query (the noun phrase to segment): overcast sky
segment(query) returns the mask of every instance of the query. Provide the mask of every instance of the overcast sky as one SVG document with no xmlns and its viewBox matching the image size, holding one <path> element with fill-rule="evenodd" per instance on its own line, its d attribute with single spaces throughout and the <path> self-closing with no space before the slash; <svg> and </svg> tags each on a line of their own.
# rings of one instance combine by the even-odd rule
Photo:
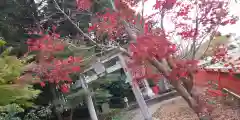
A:
<svg viewBox="0 0 240 120">
<path fill-rule="evenodd" d="M 240 35 L 240 21 L 239 21 L 234 25 L 230 25 L 219 28 L 221 29 L 218 30 L 224 34 L 232 33 L 236 33 L 239 37 Z M 152 9 L 154 4 L 155 4 L 156 0 L 149 0 L 145 3 L 144 10 L 144 15 L 149 15 L 155 12 L 157 12 Z M 237 4 L 235 1 L 236 0 L 231 0 L 230 6 L 230 10 L 231 14 L 233 14 L 240 17 L 240 3 Z M 168 17 L 169 16 L 166 16 L 165 21 L 165 22 L 167 26 L 163 26 L 166 28 L 164 29 L 170 29 L 174 28 L 173 24 L 172 24 L 167 21 L 170 21 Z M 140 6 L 138 9 L 137 7 L 137 11 L 140 11 L 141 10 Z"/>
</svg>

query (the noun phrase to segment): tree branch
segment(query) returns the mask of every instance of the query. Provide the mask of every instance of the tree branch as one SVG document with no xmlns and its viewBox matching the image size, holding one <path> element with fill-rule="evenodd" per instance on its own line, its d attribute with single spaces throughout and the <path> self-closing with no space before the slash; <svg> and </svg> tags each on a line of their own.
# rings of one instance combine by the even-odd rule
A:
<svg viewBox="0 0 240 120">
<path fill-rule="evenodd" d="M 74 23 L 71 19 L 60 7 L 56 1 L 57 0 L 53 0 L 53 1 L 55 5 L 57 10 L 58 10 L 66 17 L 69 22 L 71 22 L 72 26 L 73 24 L 74 26 L 78 31 L 79 32 L 85 37 L 93 43 L 93 44 L 102 49 L 105 51 L 108 51 L 108 49 L 107 49 L 101 45 L 100 45 L 94 40 L 86 33 L 81 29 L 77 26 L 78 25 Z M 117 46 L 114 46 L 111 48 L 115 48 L 120 51 L 129 56 L 129 55 L 124 48 L 123 48 L 119 46 L 115 47 Z"/>
<path fill-rule="evenodd" d="M 146 0 L 142 0 L 142 12 L 141 10 L 142 14 L 142 21 L 141 25 L 142 23 L 142 28 L 145 28 L 144 27 L 144 9 L 145 3 L 144 5 L 145 1 Z M 144 29 L 143 30 L 143 32 L 145 32 Z"/>
<path fill-rule="evenodd" d="M 163 36 L 166 37 L 166 35 L 163 22 L 164 21 L 165 13 L 166 10 L 164 8 L 161 12 L 161 21 L 160 25 L 161 23 L 161 28 L 163 32 Z"/>
<path fill-rule="evenodd" d="M 82 34 L 83 34 L 83 36 L 90 40 L 93 44 L 101 48 L 103 47 L 100 45 L 88 35 L 89 34 L 84 33 L 84 31 L 77 26 L 78 25 L 74 23 L 71 19 L 60 7 L 56 1 L 57 0 L 53 0 L 57 10 L 58 10 L 66 17 L 69 22 L 71 22 L 71 24 L 73 24 L 76 29 Z"/>
<path fill-rule="evenodd" d="M 193 43 L 191 48 L 192 52 L 192 59 L 194 59 L 196 54 L 196 42 L 199 28 L 199 25 L 198 20 L 199 22 L 198 15 L 199 15 L 198 12 L 198 5 L 196 1 L 195 5 L 196 3 L 196 19 L 195 17 L 196 21 L 195 26 L 195 30 L 194 34 Z"/>
<path fill-rule="evenodd" d="M 205 51 L 203 52 L 202 56 L 204 56 L 209 48 L 211 44 L 212 40 L 213 40 L 216 33 L 216 32 L 217 31 L 215 30 L 210 37 L 210 40 L 208 45 Z M 219 27 L 215 28 L 217 29 Z M 201 58 L 201 57 L 200 56 L 200 58 Z"/>
</svg>

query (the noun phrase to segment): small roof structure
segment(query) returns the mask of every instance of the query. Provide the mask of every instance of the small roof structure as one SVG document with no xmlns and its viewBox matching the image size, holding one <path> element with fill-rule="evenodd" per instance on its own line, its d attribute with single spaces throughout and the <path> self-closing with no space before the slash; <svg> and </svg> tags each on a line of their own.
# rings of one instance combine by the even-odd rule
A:
<svg viewBox="0 0 240 120">
<path fill-rule="evenodd" d="M 214 64 L 210 64 L 213 54 L 209 54 L 209 55 L 207 60 L 201 60 L 199 65 L 202 66 L 206 66 L 205 68 L 210 71 L 218 71 L 220 70 L 222 72 L 228 72 L 230 68 L 231 69 L 232 69 L 229 65 L 229 67 L 224 66 L 224 64 L 230 63 L 234 65 L 234 67 L 240 67 L 240 53 L 239 55 L 240 51 L 240 44 L 236 43 L 238 42 L 234 40 L 234 41 L 229 39 L 226 41 L 225 42 L 223 38 L 219 43 L 226 45 L 228 49 L 228 54 L 227 52 L 229 59 L 228 58 L 227 62 L 223 63 L 224 62 L 219 62 Z M 234 71 L 237 73 L 239 73 L 240 72 L 239 70 Z"/>
<path fill-rule="evenodd" d="M 218 46 L 222 45 L 226 45 L 229 44 L 230 40 L 230 37 L 226 35 L 227 36 L 217 36 L 213 38 L 215 39 L 211 40 L 208 40 L 202 44 L 199 48 L 199 49 L 196 53 L 196 59 L 201 59 L 202 57 L 213 56 L 214 54 L 214 52 Z"/>
</svg>

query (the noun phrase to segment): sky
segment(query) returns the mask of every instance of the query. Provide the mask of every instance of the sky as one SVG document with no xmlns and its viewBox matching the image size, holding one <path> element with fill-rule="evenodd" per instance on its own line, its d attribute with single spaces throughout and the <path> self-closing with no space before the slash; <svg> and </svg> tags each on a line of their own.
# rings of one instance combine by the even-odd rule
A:
<svg viewBox="0 0 240 120">
<path fill-rule="evenodd" d="M 224 33 L 227 33 L 228 35 L 228 32 L 235 33 L 238 35 L 236 36 L 240 36 L 240 27 L 239 29 L 240 25 L 240 21 L 238 21 L 235 25 L 231 25 L 224 27 L 220 28 L 220 31 Z M 230 11 L 232 14 L 237 16 L 240 17 L 240 8 L 239 10 L 240 6 L 240 3 L 233 2 L 236 0 L 230 0 L 232 1 L 230 5 Z"/>
<path fill-rule="evenodd" d="M 238 36 L 240 36 L 240 31 L 238 27 L 240 27 L 240 21 L 239 21 L 234 25 L 230 25 L 219 28 L 219 31 L 223 34 L 235 33 Z M 155 12 L 157 12 L 152 9 L 153 8 L 153 4 L 154 5 L 156 0 L 149 0 L 145 3 L 144 8 L 144 15 L 146 15 L 146 16 L 151 14 Z M 240 17 L 240 3 L 236 3 L 235 0 L 231 0 L 230 7 L 229 6 L 230 10 L 230 13 Z M 167 26 L 164 26 L 165 29 L 173 29 L 174 27 L 172 23 L 168 22 L 169 21 L 170 21 L 168 17 L 167 15 L 164 21 L 165 22 Z M 135 11 L 141 11 L 141 7 L 139 7 L 135 9 L 137 10 Z"/>
</svg>

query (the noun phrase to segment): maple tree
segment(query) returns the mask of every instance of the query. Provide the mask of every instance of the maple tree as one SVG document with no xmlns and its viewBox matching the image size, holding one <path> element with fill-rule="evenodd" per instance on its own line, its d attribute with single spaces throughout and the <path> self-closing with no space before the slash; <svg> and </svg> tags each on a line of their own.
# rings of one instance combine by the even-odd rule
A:
<svg viewBox="0 0 240 120">
<path fill-rule="evenodd" d="M 180 36 L 181 40 L 178 45 L 178 48 L 181 48 L 178 54 L 181 53 L 188 54 L 183 56 L 189 58 L 195 58 L 196 51 L 197 51 L 206 38 L 210 36 L 210 39 L 213 39 L 214 35 L 219 27 L 222 26 L 229 24 L 235 24 L 238 18 L 229 14 L 228 5 L 229 7 L 229 1 L 225 1 L 221 0 L 220 1 L 212 0 L 214 1 L 206 0 L 202 0 L 198 1 L 175 1 L 175 5 L 170 9 L 164 9 L 164 4 L 160 2 L 165 2 L 163 1 L 158 1 L 155 6 L 155 9 L 160 10 L 152 16 L 149 17 L 151 18 L 156 16 L 162 16 L 158 18 L 162 21 L 161 27 L 164 31 L 164 32 L 171 40 L 176 39 Z M 172 29 L 168 31 L 164 30 L 163 19 L 166 17 L 164 16 L 169 17 L 170 21 L 173 25 Z M 186 42 L 189 43 L 187 46 L 181 43 L 183 39 L 185 43 Z"/>
<path fill-rule="evenodd" d="M 37 52 L 37 61 L 36 65 L 31 68 L 31 70 L 27 70 L 34 74 L 26 74 L 19 79 L 26 80 L 31 80 L 33 76 L 34 79 L 36 79 L 32 82 L 37 83 L 38 83 L 43 87 L 44 87 L 46 83 L 55 84 L 56 87 L 60 89 L 63 93 L 65 93 L 69 91 L 69 86 L 72 82 L 72 80 L 70 76 L 71 73 L 75 73 L 80 71 L 80 67 L 78 63 L 82 62 L 80 57 L 73 56 L 69 56 L 67 59 L 63 59 L 56 56 L 56 53 L 63 52 L 66 46 L 66 44 L 60 40 L 60 36 L 54 32 L 45 33 L 41 32 L 29 32 L 29 34 L 36 34 L 41 35 L 41 38 L 31 38 L 27 41 L 28 47 L 28 54 L 32 52 Z"/>
<path fill-rule="evenodd" d="M 198 67 L 194 55 L 196 51 L 203 41 L 206 36 L 210 36 L 210 39 L 216 33 L 216 29 L 221 25 L 234 24 L 237 19 L 229 15 L 228 6 L 229 2 L 213 0 L 186 1 L 168 0 L 156 0 L 156 3 L 153 8 L 158 11 L 158 12 L 146 18 L 142 16 L 137 16 L 135 11 L 130 8 L 136 6 L 137 6 L 139 2 L 138 0 L 116 0 L 114 1 L 110 1 L 112 8 L 107 8 L 103 11 L 96 13 L 97 19 L 89 28 L 89 32 L 94 31 L 99 38 L 103 33 L 107 33 L 108 39 L 112 41 L 116 39 L 117 37 L 122 36 L 127 33 L 129 36 L 128 50 L 120 46 L 114 47 L 125 53 L 129 57 L 131 58 L 128 65 L 131 71 L 137 71 L 141 68 L 140 72 L 145 71 L 142 75 L 134 76 L 134 81 L 151 77 L 157 78 L 162 75 L 167 78 L 176 89 L 196 112 L 199 114 L 199 107 L 193 97 L 191 97 L 192 82 L 194 73 Z M 29 51 L 38 51 L 38 65 L 32 71 L 37 75 L 33 77 L 41 78 L 37 80 L 43 87 L 46 82 L 54 83 L 64 92 L 68 92 L 68 85 L 71 81 L 69 74 L 80 71 L 80 68 L 74 64 L 81 61 L 81 59 L 71 56 L 67 59 L 60 59 L 55 57 L 54 52 L 63 51 L 65 45 L 59 39 L 59 35 L 54 33 L 49 34 L 37 33 L 44 36 L 42 38 L 28 41 Z M 190 48 L 193 52 L 188 59 L 184 58 L 180 60 L 179 55 L 182 51 L 178 49 L 181 44 L 171 42 L 173 38 L 172 36 L 180 36 L 182 41 L 188 41 L 191 43 Z M 174 31 L 166 31 L 164 27 L 164 23 L 163 19 L 166 14 L 171 14 L 171 19 L 175 26 Z M 93 2 L 89 0 L 77 0 L 78 10 L 89 10 Z M 151 24 L 153 18 L 160 15 L 161 27 L 154 28 Z M 80 29 L 77 30 L 99 47 L 103 47 L 86 34 Z M 155 74 L 149 72 L 151 68 L 150 65 L 156 67 L 159 73 Z M 65 13 L 64 15 L 71 21 L 71 20 Z M 197 15 L 192 16 L 193 12 Z M 147 1 L 146 0 L 141 2 L 143 3 Z M 183 82 L 184 86 L 180 84 Z"/>
<path fill-rule="evenodd" d="M 190 95 L 192 86 L 192 82 L 185 82 L 187 79 L 193 82 L 193 75 L 197 68 L 197 61 L 195 60 L 195 54 L 197 50 L 206 37 L 210 36 L 210 39 L 212 39 L 218 27 L 222 25 L 231 24 L 235 24 L 237 19 L 236 17 L 230 15 L 228 9 L 229 1 L 209 0 L 188 1 L 168 0 L 156 0 L 156 3 L 153 8 L 159 12 L 152 14 L 147 18 L 140 19 L 135 15 L 135 11 L 130 8 L 136 6 L 139 1 L 115 0 L 112 4 L 112 8 L 108 8 L 104 11 L 97 14 L 100 19 L 89 28 L 89 31 L 94 30 L 98 36 L 102 33 L 107 32 L 110 40 L 114 40 L 118 36 L 128 33 L 129 37 L 132 41 L 129 45 L 129 52 L 126 54 L 132 58 L 132 60 L 129 66 L 132 70 L 142 68 L 133 66 L 144 66 L 145 72 L 148 68 L 146 64 L 150 64 L 157 68 L 160 73 L 171 81 L 171 83 L 196 112 L 199 113 L 198 107 L 195 101 Z M 192 43 L 189 48 L 193 51 L 187 59 L 179 59 L 178 56 L 182 51 L 177 48 L 182 44 L 174 44 L 170 41 L 175 38 L 171 36 L 180 36 L 182 40 Z M 166 14 L 170 14 L 173 23 L 175 27 L 173 31 L 166 31 L 164 28 L 164 23 L 163 19 Z M 157 28 L 151 27 L 150 19 L 160 15 L 161 26 Z M 136 26 L 142 24 L 143 27 L 138 30 L 133 31 L 130 26 Z M 135 80 L 145 77 L 150 77 L 146 74 L 142 74 L 137 77 L 135 75 Z M 180 81 L 184 82 L 184 84 L 188 92 L 185 91 Z M 79 6 L 83 6 L 78 2 Z M 143 70 L 138 70 L 142 72 Z"/>
</svg>

